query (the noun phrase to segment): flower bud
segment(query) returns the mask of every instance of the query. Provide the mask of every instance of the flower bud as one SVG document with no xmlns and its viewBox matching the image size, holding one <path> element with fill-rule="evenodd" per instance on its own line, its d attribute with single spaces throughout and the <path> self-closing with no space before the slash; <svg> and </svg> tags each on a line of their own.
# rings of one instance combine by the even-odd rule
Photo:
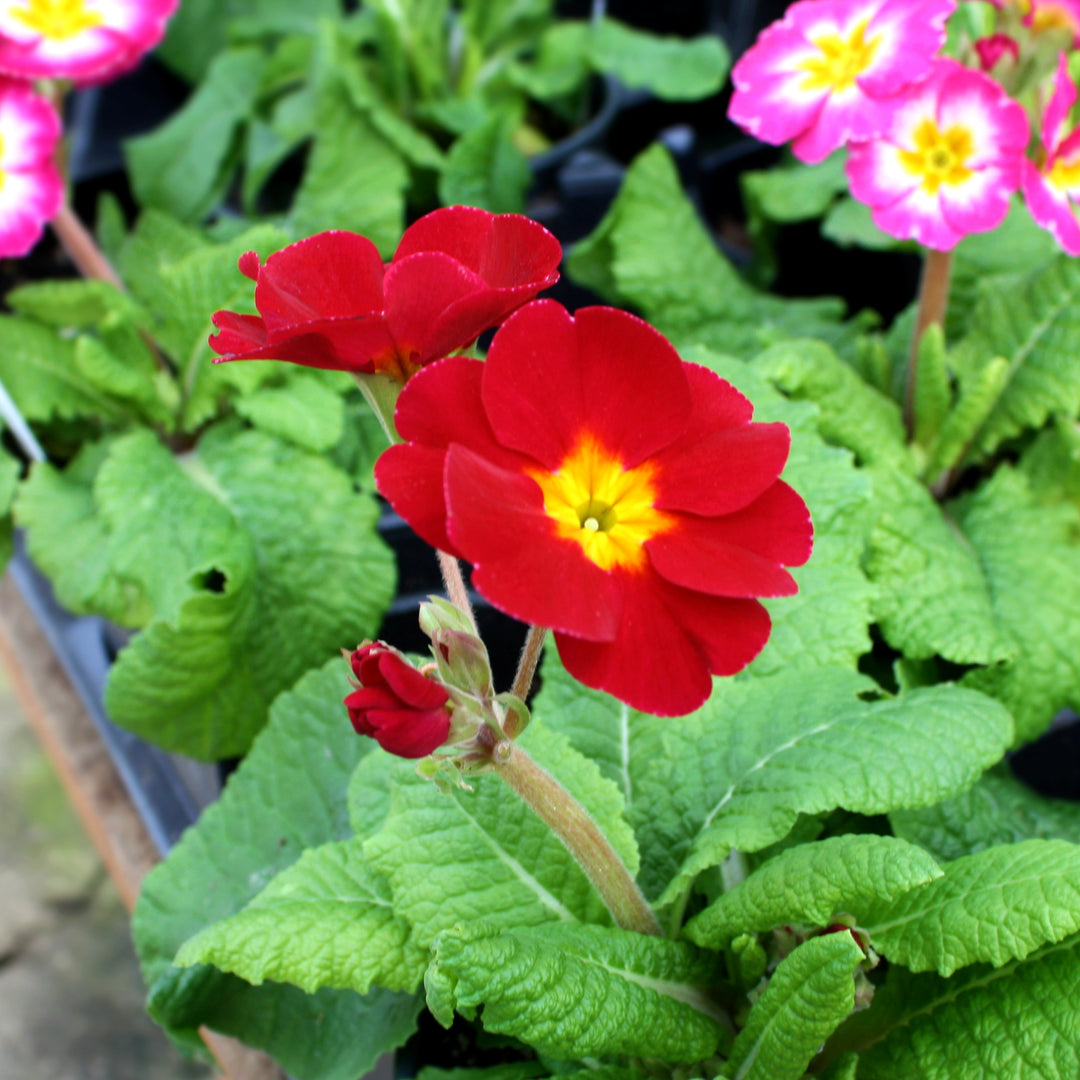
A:
<svg viewBox="0 0 1080 1080">
<path fill-rule="evenodd" d="M 441 598 L 432 597 L 420 606 L 420 627 L 432 642 L 432 651 L 442 679 L 448 685 L 481 699 L 494 696 L 489 656 L 486 647 L 462 612 Z"/>
<path fill-rule="evenodd" d="M 982 70 L 989 74 L 1003 59 L 1014 67 L 1019 61 L 1019 46 L 1017 41 L 1008 35 L 1000 33 L 996 33 L 975 41 L 974 45 Z"/>
<path fill-rule="evenodd" d="M 374 738 L 384 750 L 403 758 L 416 759 L 429 755 L 446 741 L 451 727 L 449 694 L 443 686 L 427 678 L 407 661 L 399 651 L 381 643 L 366 642 L 348 656 L 358 688 L 343 700 L 356 733 Z"/>
</svg>

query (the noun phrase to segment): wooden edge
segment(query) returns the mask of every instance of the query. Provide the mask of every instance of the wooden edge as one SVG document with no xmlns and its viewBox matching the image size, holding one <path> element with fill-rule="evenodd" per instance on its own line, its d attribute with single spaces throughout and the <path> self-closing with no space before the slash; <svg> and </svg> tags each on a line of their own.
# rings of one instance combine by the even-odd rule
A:
<svg viewBox="0 0 1080 1080">
<path fill-rule="evenodd" d="M 143 879 L 158 860 L 156 849 L 130 798 L 93 721 L 9 574 L 0 579 L 0 661 L 31 727 L 59 775 L 70 800 L 129 912 L 133 909 Z M 201 1028 L 201 1036 L 227 1080 L 281 1080 L 282 1072 L 269 1056 L 232 1039 Z"/>
</svg>

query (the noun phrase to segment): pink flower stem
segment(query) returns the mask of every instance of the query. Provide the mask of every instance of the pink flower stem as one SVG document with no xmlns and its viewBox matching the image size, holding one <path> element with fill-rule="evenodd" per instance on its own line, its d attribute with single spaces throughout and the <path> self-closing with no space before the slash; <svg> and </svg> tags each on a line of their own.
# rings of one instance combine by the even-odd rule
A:
<svg viewBox="0 0 1080 1080">
<path fill-rule="evenodd" d="M 476 622 L 464 580 L 459 560 L 453 556 L 441 551 L 437 551 L 438 560 L 447 594 L 452 604 L 467 616 L 474 632 L 478 632 Z"/>
<path fill-rule="evenodd" d="M 952 252 L 926 249 L 919 294 L 915 328 L 910 349 L 904 397 L 904 423 L 910 438 L 914 433 L 916 423 L 915 410 L 919 344 L 926 329 L 935 324 L 943 324 L 947 308 L 952 261 Z"/>
<path fill-rule="evenodd" d="M 524 702 L 531 688 L 546 637 L 546 628 L 531 626 L 528 631 L 512 686 L 511 693 Z"/>
<path fill-rule="evenodd" d="M 647 935 L 662 936 L 662 929 L 655 915 L 623 862 L 585 808 L 552 776 L 529 757 L 518 744 L 503 743 L 508 752 L 504 761 L 496 754 L 494 770 L 558 837 L 588 877 L 619 927 Z"/>
<path fill-rule="evenodd" d="M 122 281 L 89 232 L 69 205 L 64 204 L 50 222 L 57 237 L 74 264 L 84 277 L 108 282 L 121 291 L 124 287 Z"/>
</svg>

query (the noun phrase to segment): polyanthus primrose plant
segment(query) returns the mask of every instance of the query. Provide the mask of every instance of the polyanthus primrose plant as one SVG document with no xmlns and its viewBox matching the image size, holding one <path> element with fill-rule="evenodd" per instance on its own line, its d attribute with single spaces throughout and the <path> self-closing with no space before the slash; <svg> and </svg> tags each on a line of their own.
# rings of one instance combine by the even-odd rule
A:
<svg viewBox="0 0 1080 1080">
<path fill-rule="evenodd" d="M 736 1078 L 1071 1077 L 1079 1060 L 1080 851 L 1075 810 L 1044 811 L 1000 774 L 979 788 L 976 820 L 948 811 L 1013 742 L 1013 720 L 1003 703 L 968 686 L 917 678 L 905 667 L 895 695 L 830 650 L 832 592 L 851 588 L 833 564 L 816 579 L 808 505 L 818 517 L 817 542 L 836 559 L 839 520 L 858 535 L 866 485 L 846 453 L 821 442 L 810 407 L 784 399 L 745 364 L 699 348 L 690 363 L 650 324 L 611 306 L 568 311 L 535 294 L 554 278 L 557 244 L 527 219 L 452 207 L 417 221 L 388 265 L 378 264 L 360 236 L 326 233 L 240 266 L 255 282 L 256 316 L 219 311 L 213 345 L 226 361 L 273 357 L 354 372 L 392 440 L 375 468 L 379 487 L 398 512 L 439 551 L 448 593 L 420 607 L 432 656 L 419 660 L 369 640 L 348 654 L 349 691 L 338 659 L 277 700 L 271 722 L 215 804 L 148 880 L 134 921 L 155 1017 L 186 1044 L 203 1024 L 264 1046 L 302 1080 L 355 1076 L 411 1035 L 423 1004 L 446 1027 L 460 1017 L 499 1037 L 517 1060 L 467 1077 Z M 469 562 L 473 589 L 532 627 L 512 686 L 496 687 L 460 567 Z M 833 377 L 824 346 L 798 341 L 781 346 Z M 476 335 L 499 325 L 483 360 L 472 349 Z M 866 391 L 855 396 L 871 420 L 886 408 Z M 530 697 L 539 651 L 550 632 L 539 692 Z M 1038 823 L 1007 836 L 1019 806 Z M 795 636 L 785 605 L 808 604 Z M 971 827 L 966 847 L 947 830 Z"/>
</svg>

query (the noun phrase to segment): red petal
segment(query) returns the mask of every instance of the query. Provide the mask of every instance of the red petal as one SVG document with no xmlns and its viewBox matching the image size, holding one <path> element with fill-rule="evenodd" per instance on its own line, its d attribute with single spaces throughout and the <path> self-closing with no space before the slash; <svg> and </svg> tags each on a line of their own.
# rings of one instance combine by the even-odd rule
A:
<svg viewBox="0 0 1080 1080">
<path fill-rule="evenodd" d="M 544 511 L 541 490 L 530 477 L 496 467 L 463 446 L 452 445 L 447 455 L 446 491 L 449 514 L 448 531 L 466 559 L 475 565 L 471 582 L 493 604 L 518 619 L 599 640 L 612 639 L 618 626 L 621 590 L 619 581 L 587 559 L 577 542 L 556 536 L 552 519 Z"/>
<path fill-rule="evenodd" d="M 257 282 L 261 267 L 259 255 L 254 251 L 249 251 L 241 255 L 238 261 L 238 267 L 241 273 L 253 281 Z"/>
<path fill-rule="evenodd" d="M 446 509 L 443 478 L 446 454 L 444 450 L 413 444 L 394 444 L 383 452 L 375 465 L 375 479 L 378 490 L 391 504 L 395 510 L 423 540 L 437 549 L 461 557 L 446 533 Z"/>
<path fill-rule="evenodd" d="M 448 715 L 444 709 L 427 712 L 400 710 L 381 712 L 375 711 L 368 714 L 367 719 L 375 730 L 374 737 L 385 750 L 402 758 L 417 759 L 428 755 L 444 743 L 449 733 L 450 725 Z"/>
<path fill-rule="evenodd" d="M 709 697 L 712 687 L 705 655 L 669 612 L 658 587 L 660 583 L 650 575 L 647 579 L 630 578 L 625 589 L 623 609 L 616 639 L 610 643 L 595 643 L 557 632 L 556 641 L 560 656 L 568 671 L 586 685 L 608 692 L 636 709 L 661 716 L 683 715 L 699 707 Z"/>
<path fill-rule="evenodd" d="M 285 361 L 311 367 L 334 370 L 371 371 L 372 367 L 363 368 L 346 364 L 326 339 L 318 335 L 301 334 L 286 340 L 234 352 L 230 350 L 215 359 L 215 363 L 237 360 L 274 360 Z M 211 348 L 220 351 L 223 344 L 239 345 L 244 343 L 219 333 L 210 339 Z"/>
<path fill-rule="evenodd" d="M 793 578 L 774 561 L 727 541 L 722 531 L 715 528 L 724 519 L 705 519 L 679 514 L 677 527 L 648 540 L 645 545 L 651 564 L 658 574 L 673 584 L 712 595 L 730 597 L 782 596 L 797 593 L 797 586 Z"/>
<path fill-rule="evenodd" d="M 664 587 L 664 601 L 671 614 L 707 657 L 711 673 L 721 676 L 731 675 L 741 670 L 756 657 L 767 642 L 771 629 L 771 621 L 765 608 L 757 600 L 714 597 L 668 585 Z"/>
<path fill-rule="evenodd" d="M 681 360 L 665 338 L 643 321 L 618 309 L 599 307 L 581 309 L 573 318 L 554 301 L 534 301 L 511 316 L 496 335 L 489 352 L 483 385 L 484 403 L 499 442 L 525 452 L 555 472 L 585 431 L 596 435 L 629 469 L 680 435 L 692 406 Z"/>
<path fill-rule="evenodd" d="M 219 310 L 212 317 L 213 325 L 218 328 L 218 333 L 211 335 L 209 341 L 210 347 L 220 354 L 242 354 L 251 349 L 259 349 L 267 344 L 268 338 L 265 325 L 260 317 Z"/>
<path fill-rule="evenodd" d="M 480 431 L 483 443 L 494 443 L 479 394 L 484 362 L 464 357 L 451 357 L 431 364 L 409 381 L 399 396 L 395 412 L 395 424 L 402 439 L 445 449 L 453 441 L 468 442 L 470 434 Z"/>
<path fill-rule="evenodd" d="M 396 348 L 382 314 L 375 314 L 370 316 L 320 320 L 305 325 L 301 328 L 305 336 L 317 335 L 326 342 L 324 351 L 333 359 L 317 366 L 356 372 L 373 372 L 378 368 L 380 359 L 396 356 Z M 271 335 L 276 340 L 289 340 L 297 331 L 279 332 Z"/>
<path fill-rule="evenodd" d="M 451 206 L 428 213 L 406 229 L 392 259 L 394 263 L 421 252 L 444 252 L 474 271 L 479 272 L 494 214 L 478 207 Z"/>
<path fill-rule="evenodd" d="M 813 544 L 813 532 L 809 511 L 801 497 L 785 482 L 777 481 L 759 498 L 742 510 L 715 520 L 713 533 L 727 542 L 755 552 L 761 556 L 787 566 L 800 566 L 809 559 Z"/>
<path fill-rule="evenodd" d="M 320 319 L 356 316 L 381 311 L 383 307 L 383 265 L 375 245 L 365 237 L 344 231 L 328 231 L 299 241 L 270 256 L 259 273 L 255 296 L 256 305 L 271 333 Z"/>
<path fill-rule="evenodd" d="M 435 710 L 445 705 L 450 698 L 445 688 L 430 680 L 392 653 L 384 653 L 379 658 L 379 666 L 381 674 L 392 692 L 403 702 L 407 703 L 410 707 L 421 710 Z"/>
</svg>

